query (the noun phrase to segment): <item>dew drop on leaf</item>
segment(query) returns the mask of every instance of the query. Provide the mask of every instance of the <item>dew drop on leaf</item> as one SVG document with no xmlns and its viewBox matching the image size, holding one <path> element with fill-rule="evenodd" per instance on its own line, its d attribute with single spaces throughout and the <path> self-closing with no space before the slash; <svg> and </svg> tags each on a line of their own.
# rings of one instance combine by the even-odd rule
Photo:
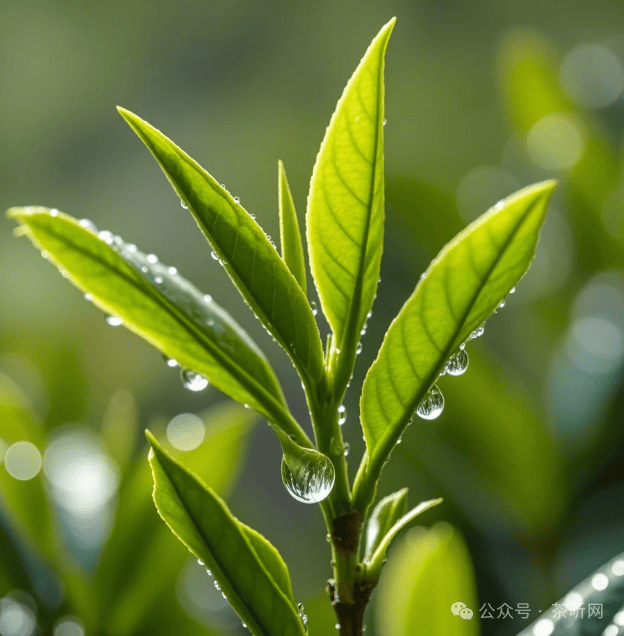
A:
<svg viewBox="0 0 624 636">
<path fill-rule="evenodd" d="M 517 288 L 513 287 L 512 288 L 509 292 L 509 294 L 511 294 L 515 293 L 516 289 Z"/>
<path fill-rule="evenodd" d="M 167 366 L 171 368 L 175 368 L 175 367 L 179 366 L 177 361 L 174 359 L 169 357 L 164 354 L 163 353 L 163 358 Z"/>
<path fill-rule="evenodd" d="M 363 346 L 361 342 L 358 342 L 356 349 L 356 355 L 358 355 L 362 352 Z"/>
<path fill-rule="evenodd" d="M 469 362 L 468 354 L 462 346 L 460 349 L 449 358 L 445 367 L 445 372 L 450 375 L 455 376 L 460 376 L 467 370 Z"/>
<path fill-rule="evenodd" d="M 188 209 L 188 204 L 187 206 L 183 200 L 181 200 L 180 203 L 181 203 L 181 207 L 184 209 Z"/>
<path fill-rule="evenodd" d="M 424 419 L 431 420 L 436 419 L 442 412 L 444 408 L 444 399 L 443 395 L 437 386 L 438 385 L 434 385 L 425 396 L 424 398 L 417 408 L 416 413 L 417 411 L 418 416 Z"/>
<path fill-rule="evenodd" d="M 93 296 L 89 293 L 85 293 L 84 295 L 84 299 L 88 301 L 92 301 Z"/>
<path fill-rule="evenodd" d="M 98 231 L 96 225 L 89 219 L 80 219 L 79 223 L 81 226 L 97 235 Z"/>
<path fill-rule="evenodd" d="M 148 254 L 146 257 L 147 262 L 151 264 L 155 264 L 159 262 L 159 261 L 158 257 L 154 254 Z"/>
<path fill-rule="evenodd" d="M 346 408 L 344 405 L 340 405 L 337 410 L 338 414 L 338 424 L 342 426 L 343 425 L 345 424 L 347 417 L 346 412 Z"/>
<path fill-rule="evenodd" d="M 483 335 L 484 331 L 484 326 L 482 325 L 478 327 L 469 335 L 469 336 L 467 340 L 472 340 L 477 338 Z"/>
<path fill-rule="evenodd" d="M 183 385 L 185 389 L 195 392 L 203 390 L 208 386 L 208 380 L 203 375 L 188 369 L 182 369 L 180 374 Z"/>
<path fill-rule="evenodd" d="M 238 197 L 233 197 L 233 201 L 237 204 L 241 203 L 240 202 L 240 198 Z"/>
<path fill-rule="evenodd" d="M 108 245 L 112 245 L 114 240 L 114 236 L 113 233 L 107 230 L 103 230 L 98 233 L 98 237 Z"/>
<path fill-rule="evenodd" d="M 282 459 L 281 470 L 282 480 L 288 492 L 298 501 L 309 504 L 317 503 L 325 499 L 330 493 L 334 485 L 335 475 L 334 466 L 328 457 L 314 450 L 299 447 L 298 455 L 290 454 L 287 459 L 285 454 Z"/>
<path fill-rule="evenodd" d="M 318 313 L 317 303 L 314 301 L 310 301 L 310 305 L 312 312 L 313 316 L 316 316 Z"/>
<path fill-rule="evenodd" d="M 106 317 L 106 321 L 109 326 L 116 327 L 122 325 L 122 319 L 116 316 L 114 316 L 110 315 Z"/>
</svg>

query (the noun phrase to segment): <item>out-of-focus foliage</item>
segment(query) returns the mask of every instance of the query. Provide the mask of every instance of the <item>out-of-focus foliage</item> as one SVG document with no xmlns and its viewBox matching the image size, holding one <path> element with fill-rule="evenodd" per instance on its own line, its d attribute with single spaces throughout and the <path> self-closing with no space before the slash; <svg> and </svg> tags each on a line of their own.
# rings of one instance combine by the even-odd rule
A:
<svg viewBox="0 0 624 636">
<path fill-rule="evenodd" d="M 278 231 L 275 162 L 283 158 L 301 222 L 310 173 L 327 116 L 370 34 L 393 14 L 400 18 L 387 63 L 386 188 L 386 235 L 380 289 L 346 405 L 348 417 L 343 430 L 355 457 L 365 448 L 357 427 L 356 391 L 382 336 L 433 255 L 452 236 L 498 200 L 523 185 L 555 176 L 559 182 L 531 271 L 473 348 L 468 373 L 459 381 L 439 383 L 446 397 L 445 414 L 434 423 L 410 427 L 386 470 L 380 496 L 408 485 L 414 501 L 443 495 L 446 502 L 435 511 L 465 532 L 479 583 L 479 604 L 530 603 L 531 618 L 481 620 L 484 634 L 514 634 L 621 549 L 624 534 L 622 449 L 624 294 L 624 223 L 620 142 L 624 128 L 622 77 L 624 5 L 610 0 L 583 0 L 568 4 L 531 1 L 443 3 L 433 1 L 326 5 L 282 3 L 154 3 L 148 16 L 142 3 L 28 3 L 6 0 L 0 4 L 0 80 L 1 207 L 39 202 L 94 219 L 99 228 L 114 227 L 130 240 L 153 246 L 163 260 L 173 262 L 238 318 L 262 348 L 271 343 L 228 287 L 222 269 L 200 256 L 205 244 L 173 195 L 119 121 L 113 105 L 121 103 L 157 122 L 183 147 L 220 175 L 274 237 Z M 95 432 L 114 393 L 125 388 L 136 396 L 142 429 L 154 414 L 203 410 L 206 399 L 185 393 L 155 352 L 130 335 L 102 329 L 103 318 L 48 267 L 34 261 L 30 248 L 10 237 L 11 224 L 0 217 L 0 366 L 33 406 L 43 439 L 67 423 L 80 421 Z M 318 515 L 290 501 L 279 480 L 280 453 L 266 426 L 255 434 L 249 469 L 229 505 L 280 547 L 290 565 L 294 589 L 320 635 L 334 623 L 317 591 L 331 571 Z M 135 633 L 204 633 L 195 620 L 208 615 L 218 634 L 237 630 L 200 567 L 189 562 L 175 588 L 184 612 L 171 603 L 174 575 L 145 611 L 115 610 L 124 630 L 140 617 Z M 0 531 L 2 593 L 30 589 L 21 552 L 5 549 L 17 536 Z M 287 360 L 273 351 L 270 358 L 298 420 L 305 412 L 298 379 L 287 371 Z M 69 582 L 70 559 L 65 556 L 63 576 L 72 611 L 89 623 L 90 588 Z M 121 467 L 120 494 L 139 457 L 128 460 L 110 445 L 109 451 Z M 19 543 L 46 551 L 42 524 L 25 534 Z M 589 82 L 590 95 L 616 93 L 615 100 L 597 106 L 579 99 Z M 131 568 L 132 547 L 119 551 L 122 573 Z M 147 582 L 167 561 L 157 551 Z M 40 604 L 40 617 L 50 624 L 62 609 L 49 612 Z M 178 549 L 172 536 L 166 553 Z"/>
</svg>

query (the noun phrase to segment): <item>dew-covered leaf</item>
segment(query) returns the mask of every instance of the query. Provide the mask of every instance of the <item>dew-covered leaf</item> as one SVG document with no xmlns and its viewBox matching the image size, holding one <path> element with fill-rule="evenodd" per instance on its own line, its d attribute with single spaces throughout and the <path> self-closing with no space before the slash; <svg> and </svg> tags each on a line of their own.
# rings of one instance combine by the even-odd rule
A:
<svg viewBox="0 0 624 636">
<path fill-rule="evenodd" d="M 141 462 L 125 475 L 122 481 L 118 499 L 118 509 L 110 538 L 104 549 L 94 582 L 98 593 L 89 595 L 98 603 L 98 616 L 95 625 L 105 625 L 105 633 L 125 636 L 135 633 L 163 590 L 174 587 L 175 581 L 188 556 L 188 552 L 163 524 L 155 509 L 151 494 L 152 480 L 148 463 Z M 198 415 L 206 427 L 205 440 L 194 450 L 177 453 L 194 472 L 219 495 L 225 496 L 235 482 L 246 459 L 249 433 L 257 415 L 230 400 L 208 408 Z M 124 562 L 124 569 L 119 568 L 119 562 Z"/>
<path fill-rule="evenodd" d="M 171 529 L 198 559 L 203 561 L 212 574 L 230 603 L 241 619 L 256 636 L 280 636 L 284 634 L 304 636 L 305 630 L 296 608 L 270 574 L 250 542 L 244 529 L 218 496 L 167 454 L 148 432 L 148 439 L 152 448 L 150 461 L 154 477 L 154 499 L 159 512 Z"/>
<path fill-rule="evenodd" d="M 598 635 L 615 636 L 620 633 L 624 622 L 624 552 L 602 567 L 574 588 L 562 599 L 540 615 L 539 619 L 520 632 L 517 636 L 600 636 Z"/>
<path fill-rule="evenodd" d="M 353 357 L 360 331 L 373 304 L 378 282 L 383 240 L 384 210 L 383 153 L 384 97 L 384 55 L 394 24 L 394 18 L 376 36 L 347 85 L 337 105 L 320 148 L 311 181 L 307 215 L 307 234 L 311 266 L 323 311 L 334 333 L 334 347 Z"/>
<path fill-rule="evenodd" d="M 367 573 L 372 579 L 377 579 L 384 563 L 387 550 L 396 535 L 414 519 L 419 515 L 442 502 L 441 498 L 422 502 L 410 511 L 397 519 L 382 537 L 368 561 Z"/>
<path fill-rule="evenodd" d="M 361 400 L 362 423 L 367 445 L 366 470 L 356 486 L 356 497 L 364 495 L 369 488 L 361 488 L 365 481 L 376 481 L 384 461 L 419 406 L 422 416 L 429 420 L 441 412 L 444 400 L 439 393 L 429 393 L 438 377 L 445 369 L 451 356 L 460 351 L 460 347 L 496 309 L 526 272 L 534 255 L 540 229 L 545 217 L 548 199 L 555 184 L 549 181 L 526 188 L 502 201 L 470 225 L 445 247 L 432 262 L 387 332 L 378 355 L 365 378 Z"/>
<path fill-rule="evenodd" d="M 152 153 L 179 196 L 192 214 L 228 274 L 254 312 L 290 356 L 300 374 L 316 383 L 323 376 L 323 353 L 318 328 L 307 299 L 297 281 L 263 231 L 253 218 L 230 193 L 192 159 L 159 131 L 132 113 L 120 108 L 119 112 Z"/>
<path fill-rule="evenodd" d="M 429 530 L 419 527 L 413 529 L 394 547 L 382 575 L 376 601 L 375 616 L 379 633 L 395 636 L 414 636 L 414 626 L 418 626 L 418 632 L 430 636 L 476 636 L 480 633 L 476 586 L 471 559 L 464 541 L 456 530 L 444 523 L 439 523 Z M 463 618 L 460 614 L 462 604 L 472 612 L 472 617 Z M 452 611 L 452 605 L 457 613 Z"/>
<path fill-rule="evenodd" d="M 283 162 L 280 160 L 278 168 L 279 172 L 278 179 L 279 203 L 280 235 L 282 258 L 297 281 L 305 294 L 307 289 L 305 259 L 301 235 L 293 199 L 290 190 Z"/>
<path fill-rule="evenodd" d="M 279 424 L 285 406 L 280 387 L 266 358 L 242 328 L 210 297 L 202 294 L 172 268 L 161 264 L 154 254 L 145 255 L 134 246 L 109 233 L 96 234 L 73 218 L 56 211 L 53 215 L 45 208 L 13 208 L 8 215 L 20 222 L 22 230 L 75 285 L 92 296 L 93 303 L 122 322 L 127 327 L 184 367 L 202 375 L 229 396 L 241 402 L 250 404 L 256 410 Z"/>
<path fill-rule="evenodd" d="M 367 523 L 365 535 L 365 545 L 364 560 L 369 561 L 372 555 L 385 535 L 398 519 L 402 517 L 407 511 L 407 503 L 408 489 L 404 488 L 396 492 L 381 499 L 374 508 Z"/>
</svg>

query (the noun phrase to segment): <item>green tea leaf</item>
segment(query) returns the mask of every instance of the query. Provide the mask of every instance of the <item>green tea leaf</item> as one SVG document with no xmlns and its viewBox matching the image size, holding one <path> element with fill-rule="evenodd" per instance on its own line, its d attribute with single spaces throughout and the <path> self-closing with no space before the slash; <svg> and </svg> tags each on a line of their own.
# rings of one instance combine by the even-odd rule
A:
<svg viewBox="0 0 624 636">
<path fill-rule="evenodd" d="M 278 424 L 289 418 L 283 416 L 286 406 L 277 380 L 266 358 L 242 328 L 220 307 L 209 296 L 205 296 L 173 270 L 161 264 L 154 255 L 145 256 L 131 245 L 112 235 L 100 238 L 73 218 L 57 212 L 53 215 L 45 208 L 13 208 L 8 215 L 22 223 L 25 233 L 76 286 L 92 295 L 93 302 L 103 310 L 120 318 L 127 327 L 185 367 L 202 374 L 218 388 L 231 397 L 252 407 Z"/>
<path fill-rule="evenodd" d="M 393 551 L 381 578 L 375 611 L 379 633 L 395 636 L 413 636 L 414 627 L 418 625 L 418 632 L 430 636 L 476 636 L 480 633 L 476 583 L 468 550 L 458 532 L 445 523 L 439 523 L 429 530 L 421 527 L 412 529 Z M 472 618 L 463 618 L 459 613 L 462 604 L 473 612 Z M 452 612 L 452 605 L 458 613 Z"/>
<path fill-rule="evenodd" d="M 323 310 L 334 334 L 334 347 L 353 357 L 360 332 L 374 301 L 378 282 L 383 240 L 384 207 L 383 153 L 384 97 L 384 54 L 395 22 L 393 18 L 376 36 L 347 85 L 334 113 L 319 152 L 311 180 L 307 217 L 307 233 L 311 267 Z"/>
<path fill-rule="evenodd" d="M 386 552 L 390 544 L 397 534 L 415 518 L 424 512 L 441 503 L 442 499 L 437 499 L 423 502 L 397 520 L 383 536 L 369 560 L 367 571 L 367 575 L 373 579 L 378 579 L 382 567 L 385 560 Z"/>
<path fill-rule="evenodd" d="M 271 576 L 273 580 L 293 605 L 296 605 L 289 572 L 286 564 L 277 550 L 268 540 L 255 530 L 239 521 L 239 524 L 245 532 L 250 543 L 262 563 Z"/>
<path fill-rule="evenodd" d="M 278 167 L 279 173 L 278 185 L 279 199 L 280 239 L 283 259 L 305 294 L 307 293 L 306 273 L 304 252 L 299 225 L 283 162 L 279 161 Z"/>
<path fill-rule="evenodd" d="M 211 490 L 164 452 L 149 432 L 147 434 L 152 450 L 150 461 L 154 477 L 154 498 L 159 512 L 171 529 L 198 559 L 202 560 L 210 570 L 232 606 L 251 631 L 258 636 L 276 636 L 284 634 L 304 636 L 305 629 L 294 605 L 280 588 L 264 565 L 253 547 L 240 523 L 234 518 L 222 500 Z"/>
<path fill-rule="evenodd" d="M 377 479 L 384 461 L 412 417 L 414 412 L 445 367 L 449 358 L 491 314 L 526 272 L 534 255 L 538 234 L 546 213 L 548 198 L 556 184 L 550 181 L 526 188 L 502 201 L 469 226 L 444 248 L 434 260 L 388 330 L 377 358 L 369 370 L 364 382 L 361 400 L 362 423 L 367 445 L 367 457 L 356 486 L 356 499 L 370 496 L 366 493 Z M 362 489 L 362 481 L 369 481 L 369 488 Z"/>
<path fill-rule="evenodd" d="M 254 312 L 290 356 L 302 377 L 318 382 L 323 374 L 323 352 L 317 325 L 306 297 L 298 283 L 261 228 L 240 204 L 210 175 L 185 153 L 159 131 L 132 113 L 120 108 L 119 112 L 152 153 L 179 196 L 190 211 L 232 280 Z"/>
<path fill-rule="evenodd" d="M 118 636 L 134 634 L 165 589 L 175 588 L 175 581 L 188 557 L 188 551 L 176 539 L 158 516 L 150 493 L 152 480 L 148 463 L 141 462 L 123 478 L 119 495 L 119 506 L 110 538 L 104 549 L 95 577 L 96 594 L 89 595 L 98 605 L 98 615 L 95 625 L 105 627 L 104 633 Z M 245 462 L 250 431 L 257 416 L 251 411 L 229 400 L 206 409 L 199 415 L 206 425 L 206 436 L 201 445 L 194 450 L 175 453 L 208 485 L 222 497 L 231 490 Z"/>
<path fill-rule="evenodd" d="M 408 488 L 404 488 L 380 500 L 373 510 L 368 521 L 365 534 L 365 545 L 364 560 L 369 561 L 372 555 L 385 535 L 398 519 L 402 517 L 407 511 L 407 502 Z"/>
<path fill-rule="evenodd" d="M 558 636 L 591 636 L 619 634 L 624 623 L 624 552 L 613 559 L 577 586 L 558 602 L 553 604 L 548 611 L 542 613 L 538 620 L 520 632 L 518 636 L 537 636 L 541 635 Z"/>
</svg>

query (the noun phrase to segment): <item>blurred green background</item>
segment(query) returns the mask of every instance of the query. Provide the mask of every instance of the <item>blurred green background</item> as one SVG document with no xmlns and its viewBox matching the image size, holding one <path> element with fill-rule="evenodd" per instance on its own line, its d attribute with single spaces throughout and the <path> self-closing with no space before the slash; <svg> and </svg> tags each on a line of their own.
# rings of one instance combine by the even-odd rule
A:
<svg viewBox="0 0 624 636">
<path fill-rule="evenodd" d="M 287 361 L 245 306 L 152 159 L 114 110 L 119 103 L 161 129 L 236 194 L 269 234 L 277 237 L 277 159 L 284 160 L 302 221 L 308 183 L 320 141 L 340 93 L 373 36 L 392 15 L 398 18 L 386 65 L 386 237 L 380 289 L 348 400 L 345 434 L 356 462 L 364 449 L 357 416 L 359 387 L 387 328 L 433 255 L 467 223 L 519 187 L 553 176 L 560 180 L 531 270 L 470 350 L 470 367 L 465 377 L 440 381 L 447 405 L 440 419 L 410 427 L 384 473 L 381 496 L 408 484 L 412 503 L 442 495 L 446 501 L 422 522 L 449 521 L 465 537 L 478 585 L 474 605 L 530 604 L 531 617 L 481 619 L 482 634 L 515 634 L 574 584 L 624 547 L 624 381 L 624 220 L 621 139 L 624 126 L 624 4 L 618 0 L 559 2 L 472 0 L 316 3 L 275 2 L 3 1 L 0 5 L 0 208 L 32 204 L 54 207 L 113 231 L 170 264 L 231 312 L 268 354 L 281 379 L 294 414 L 308 425 L 300 384 Z M 24 241 L 12 237 L 12 223 L 0 217 L 0 457 L 13 442 L 30 440 L 43 455 L 43 469 L 34 479 L 20 481 L 11 476 L 10 453 L 0 471 L 0 597 L 0 634 L 27 636 L 36 628 L 60 636 L 87 634 L 241 634 L 245 632 L 211 584 L 155 515 L 141 432 L 146 427 L 184 447 L 206 438 L 196 451 L 179 452 L 226 497 L 235 515 L 270 538 L 289 562 L 296 596 L 305 604 L 312 634 L 331 633 L 334 623 L 321 590 L 331 571 L 320 511 L 291 499 L 280 482 L 280 448 L 271 430 L 213 390 L 190 394 L 157 352 L 124 329 L 116 329 Z M 371 608 L 367 634 L 401 634 L 395 618 L 406 607 L 385 588 Z M 417 577 L 409 572 L 401 579 L 408 588 Z M 397 551 L 420 537 L 411 533 Z"/>
</svg>

